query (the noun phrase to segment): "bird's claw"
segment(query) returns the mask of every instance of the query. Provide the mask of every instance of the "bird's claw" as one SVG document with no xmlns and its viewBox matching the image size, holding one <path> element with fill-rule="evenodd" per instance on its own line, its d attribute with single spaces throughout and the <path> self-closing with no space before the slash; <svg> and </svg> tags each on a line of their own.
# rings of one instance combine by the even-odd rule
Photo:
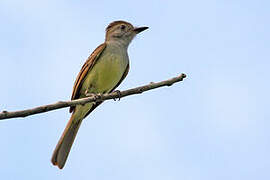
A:
<svg viewBox="0 0 270 180">
<path fill-rule="evenodd" d="M 93 102 L 90 102 L 94 104 L 92 105 L 96 105 L 96 103 L 100 101 L 101 97 L 101 93 L 96 93 L 98 94 L 94 93 L 90 93 L 86 94 L 87 97 L 91 97 L 95 99 Z"/>
<path fill-rule="evenodd" d="M 101 93 L 96 93 L 98 94 L 94 93 L 87 93 L 86 96 L 88 97 L 92 97 L 96 99 L 94 100 L 97 100 L 101 98 Z"/>
<path fill-rule="evenodd" d="M 116 92 L 118 96 L 118 97 L 116 98 L 113 98 L 113 99 L 115 102 L 117 98 L 118 98 L 118 101 L 120 101 L 121 97 L 121 92 L 118 90 L 113 91 Z"/>
</svg>

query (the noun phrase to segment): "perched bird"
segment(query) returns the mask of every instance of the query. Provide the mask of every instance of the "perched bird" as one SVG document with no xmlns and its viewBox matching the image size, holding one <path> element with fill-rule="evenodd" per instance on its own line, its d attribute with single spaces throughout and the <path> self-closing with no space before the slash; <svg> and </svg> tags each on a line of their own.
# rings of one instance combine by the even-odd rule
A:
<svg viewBox="0 0 270 180">
<path fill-rule="evenodd" d="M 135 27 L 130 23 L 123 21 L 115 21 L 110 23 L 106 29 L 106 35 L 105 42 L 97 47 L 87 60 L 81 69 L 74 84 L 71 100 L 87 97 L 86 94 L 93 93 L 110 93 L 121 83 L 128 73 L 129 69 L 129 59 L 127 49 L 133 38 L 139 33 L 149 28 L 147 27 Z M 83 105 L 77 105 L 73 107 L 70 107 L 71 117 L 55 149 L 53 153 L 51 161 L 53 165 L 57 165 L 61 170 L 64 166 L 76 135 L 83 119 L 91 113 L 96 107 L 103 102 L 99 102 L 97 103 L 90 103 Z"/>
</svg>

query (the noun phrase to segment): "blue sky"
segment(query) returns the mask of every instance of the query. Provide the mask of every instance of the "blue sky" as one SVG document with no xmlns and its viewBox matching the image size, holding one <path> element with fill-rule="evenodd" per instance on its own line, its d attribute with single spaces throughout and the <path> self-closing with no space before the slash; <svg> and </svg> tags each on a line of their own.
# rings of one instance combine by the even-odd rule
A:
<svg viewBox="0 0 270 180">
<path fill-rule="evenodd" d="M 198 1 L 117 1 L 67 1 L 1 0 L 0 5 L 0 55 L 1 69 L 0 110 L 18 110 L 69 99 L 76 76 L 84 62 L 94 48 L 104 41 L 104 29 L 112 21 L 122 19 L 137 25 L 150 26 L 148 30 L 137 36 L 128 49 L 131 62 L 131 69 L 126 79 L 118 89 L 122 90 L 155 81 L 163 80 L 177 75 L 183 72 L 189 77 L 182 83 L 166 88 L 159 89 L 139 95 L 125 98 L 118 102 L 108 101 L 94 111 L 83 123 L 76 139 L 65 168 L 61 170 L 51 165 L 50 160 L 54 148 L 70 116 L 68 108 L 29 117 L 0 121 L 1 146 L 0 151 L 0 169 L 1 179 L 115 179 L 129 179 L 210 180 L 269 179 L 270 157 L 269 107 L 270 103 L 269 93 L 270 41 L 270 2 L 265 0 L 216 1 L 212 0 Z"/>
</svg>

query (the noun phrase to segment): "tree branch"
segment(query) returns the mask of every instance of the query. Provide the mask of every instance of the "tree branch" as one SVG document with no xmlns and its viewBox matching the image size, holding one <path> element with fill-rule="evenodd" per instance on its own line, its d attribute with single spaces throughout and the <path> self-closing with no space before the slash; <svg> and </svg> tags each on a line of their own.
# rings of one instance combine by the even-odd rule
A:
<svg viewBox="0 0 270 180">
<path fill-rule="evenodd" d="M 181 81 L 187 76 L 184 74 L 179 75 L 179 76 L 166 80 L 156 83 L 151 82 L 150 84 L 130 89 L 120 92 L 116 91 L 108 94 L 104 94 L 92 95 L 89 97 L 74 100 L 70 101 L 60 101 L 56 103 L 41 106 L 30 109 L 18 111 L 9 112 L 7 111 L 2 111 L 0 114 L 0 120 L 3 119 L 15 118 L 20 117 L 25 117 L 27 116 L 36 114 L 50 111 L 58 109 L 81 104 L 82 105 L 91 102 L 98 102 L 107 100 L 111 99 L 122 98 L 126 96 L 142 93 L 146 91 L 164 86 L 170 86 L 177 82 Z"/>
</svg>

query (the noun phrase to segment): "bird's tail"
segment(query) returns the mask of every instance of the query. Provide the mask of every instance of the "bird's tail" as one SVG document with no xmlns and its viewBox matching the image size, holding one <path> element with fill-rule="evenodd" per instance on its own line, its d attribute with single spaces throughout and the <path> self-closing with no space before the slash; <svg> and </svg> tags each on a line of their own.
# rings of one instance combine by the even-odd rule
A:
<svg viewBox="0 0 270 180">
<path fill-rule="evenodd" d="M 51 159 L 52 164 L 58 166 L 61 170 L 64 166 L 66 161 L 69 154 L 70 150 L 75 138 L 83 118 L 80 118 L 76 117 L 76 113 L 74 111 L 62 135 L 53 153 L 53 155 Z"/>
</svg>

